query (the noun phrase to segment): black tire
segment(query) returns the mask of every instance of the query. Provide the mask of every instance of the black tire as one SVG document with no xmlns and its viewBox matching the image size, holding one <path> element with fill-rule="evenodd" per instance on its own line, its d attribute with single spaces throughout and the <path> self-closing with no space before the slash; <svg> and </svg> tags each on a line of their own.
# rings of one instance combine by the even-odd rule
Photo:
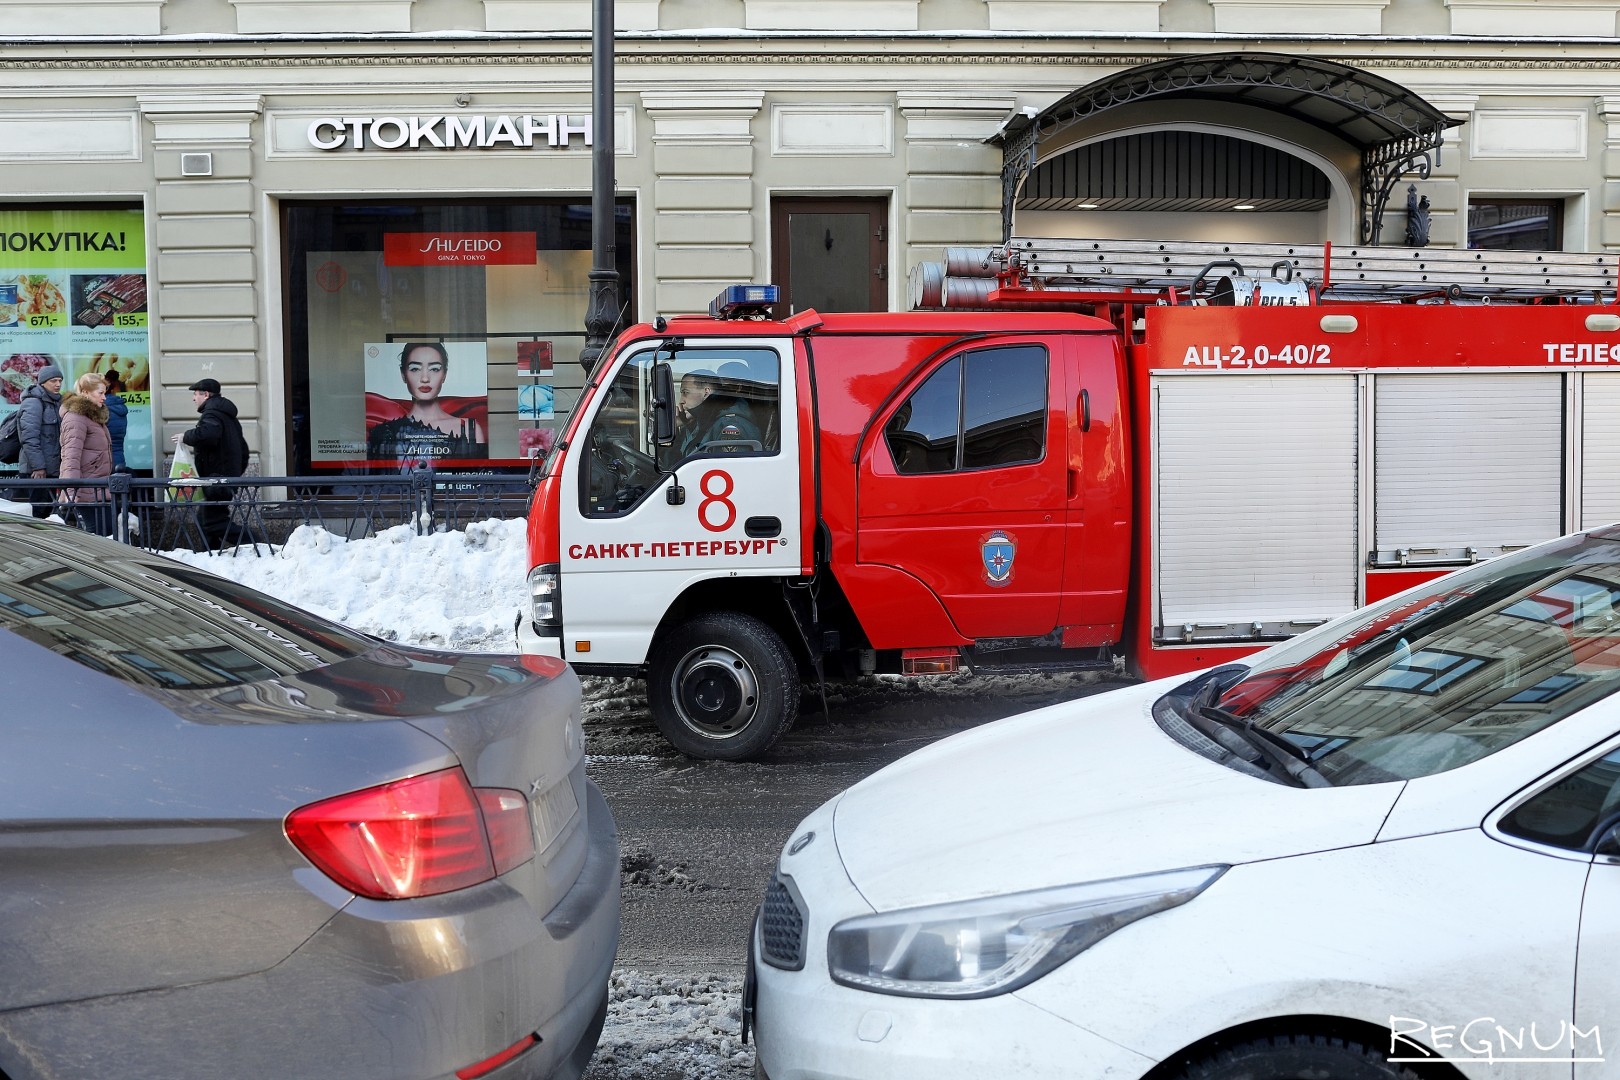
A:
<svg viewBox="0 0 1620 1080">
<path fill-rule="evenodd" d="M 648 694 L 657 727 L 673 746 L 689 756 L 706 760 L 746 761 L 759 758 L 790 728 L 798 716 L 801 687 L 796 662 L 779 636 L 760 619 L 732 611 L 702 616 L 674 629 L 656 645 L 650 664 Z"/>
<path fill-rule="evenodd" d="M 1174 1075 L 1180 1080 L 1419 1080 L 1418 1074 L 1403 1064 L 1389 1062 L 1384 1049 L 1337 1037 L 1298 1035 L 1278 1035 L 1235 1044 L 1190 1062 Z"/>
</svg>

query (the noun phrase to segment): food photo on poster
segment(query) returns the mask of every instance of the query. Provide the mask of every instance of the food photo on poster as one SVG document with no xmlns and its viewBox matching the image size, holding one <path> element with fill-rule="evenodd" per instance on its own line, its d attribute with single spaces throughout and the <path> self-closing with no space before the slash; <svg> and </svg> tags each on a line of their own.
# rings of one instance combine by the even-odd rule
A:
<svg viewBox="0 0 1620 1080">
<path fill-rule="evenodd" d="M 434 467 L 479 464 L 489 458 L 487 353 L 485 343 L 423 340 L 365 344 L 365 399 L 368 464 L 393 465 L 406 470 L 429 464 Z"/>
<path fill-rule="evenodd" d="M 20 353 L 8 356 L 0 361 L 0 396 L 6 404 L 13 406 L 20 404 L 23 394 L 35 383 L 37 374 L 44 366 L 56 364 L 56 358 L 47 354 Z"/>
<path fill-rule="evenodd" d="M 26 322 L 38 316 L 58 314 L 66 310 L 67 302 L 63 294 L 60 278 L 45 273 L 30 273 L 17 276 L 17 321 Z"/>
<path fill-rule="evenodd" d="M 77 325 L 88 327 L 108 325 L 138 325 L 137 321 L 128 317 L 147 312 L 146 281 L 144 274 L 101 274 L 97 275 L 74 275 L 70 281 L 73 300 L 73 322 Z"/>
</svg>

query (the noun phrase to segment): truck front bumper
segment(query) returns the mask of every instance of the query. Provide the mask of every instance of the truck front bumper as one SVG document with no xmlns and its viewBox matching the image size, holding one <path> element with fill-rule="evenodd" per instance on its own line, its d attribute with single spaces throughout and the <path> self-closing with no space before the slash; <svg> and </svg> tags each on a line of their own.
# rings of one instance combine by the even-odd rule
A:
<svg viewBox="0 0 1620 1080">
<path fill-rule="evenodd" d="M 536 632 L 533 622 L 526 618 L 520 618 L 517 627 L 517 638 L 519 651 L 524 654 L 533 655 L 542 655 L 563 658 L 563 643 L 560 633 L 543 635 Z"/>
</svg>

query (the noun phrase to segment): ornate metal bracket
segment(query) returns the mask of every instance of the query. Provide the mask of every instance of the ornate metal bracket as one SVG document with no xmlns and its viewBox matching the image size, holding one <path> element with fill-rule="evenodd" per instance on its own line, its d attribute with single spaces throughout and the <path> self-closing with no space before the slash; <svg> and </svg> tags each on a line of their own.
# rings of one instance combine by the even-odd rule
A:
<svg viewBox="0 0 1620 1080">
<path fill-rule="evenodd" d="M 1012 237 L 1014 209 L 1019 189 L 1034 167 L 1037 156 L 1039 129 L 1033 126 L 1014 143 L 1004 148 L 1002 176 L 1002 218 L 1003 230 L 1002 243 L 1007 243 Z"/>
<path fill-rule="evenodd" d="M 1388 201 L 1396 184 L 1405 176 L 1415 174 L 1418 179 L 1427 179 L 1432 171 L 1431 150 L 1438 159 L 1442 134 L 1440 130 L 1426 131 L 1384 143 L 1370 149 L 1363 158 L 1361 192 L 1361 237 L 1363 244 L 1378 246 Z"/>
</svg>

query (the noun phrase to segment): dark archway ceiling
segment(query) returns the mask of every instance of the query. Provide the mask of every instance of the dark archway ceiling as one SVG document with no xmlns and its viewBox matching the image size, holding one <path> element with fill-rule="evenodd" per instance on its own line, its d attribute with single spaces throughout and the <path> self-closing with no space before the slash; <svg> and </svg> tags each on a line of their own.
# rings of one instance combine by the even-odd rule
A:
<svg viewBox="0 0 1620 1080">
<path fill-rule="evenodd" d="M 1125 70 L 1083 86 L 1033 116 L 1014 115 L 996 136 L 1004 146 L 1004 223 L 1010 233 L 1013 199 L 1018 186 L 1039 162 L 1039 144 L 1071 127 L 1114 107 L 1147 100 L 1209 101 L 1242 104 L 1292 117 L 1334 134 L 1362 154 L 1363 190 L 1363 233 L 1377 234 L 1377 220 L 1395 178 L 1416 168 L 1427 176 L 1429 154 L 1440 147 L 1445 129 L 1461 124 L 1399 84 L 1350 66 L 1317 58 L 1242 52 L 1174 58 Z"/>
<path fill-rule="evenodd" d="M 1155 212 L 1222 212 L 1240 205 L 1259 212 L 1315 212 L 1327 208 L 1331 195 L 1330 179 L 1316 166 L 1283 150 L 1234 137 L 1206 132 L 1164 130 L 1133 133 L 1069 149 L 1037 163 L 1018 193 L 1018 210 L 1085 210 Z"/>
</svg>

